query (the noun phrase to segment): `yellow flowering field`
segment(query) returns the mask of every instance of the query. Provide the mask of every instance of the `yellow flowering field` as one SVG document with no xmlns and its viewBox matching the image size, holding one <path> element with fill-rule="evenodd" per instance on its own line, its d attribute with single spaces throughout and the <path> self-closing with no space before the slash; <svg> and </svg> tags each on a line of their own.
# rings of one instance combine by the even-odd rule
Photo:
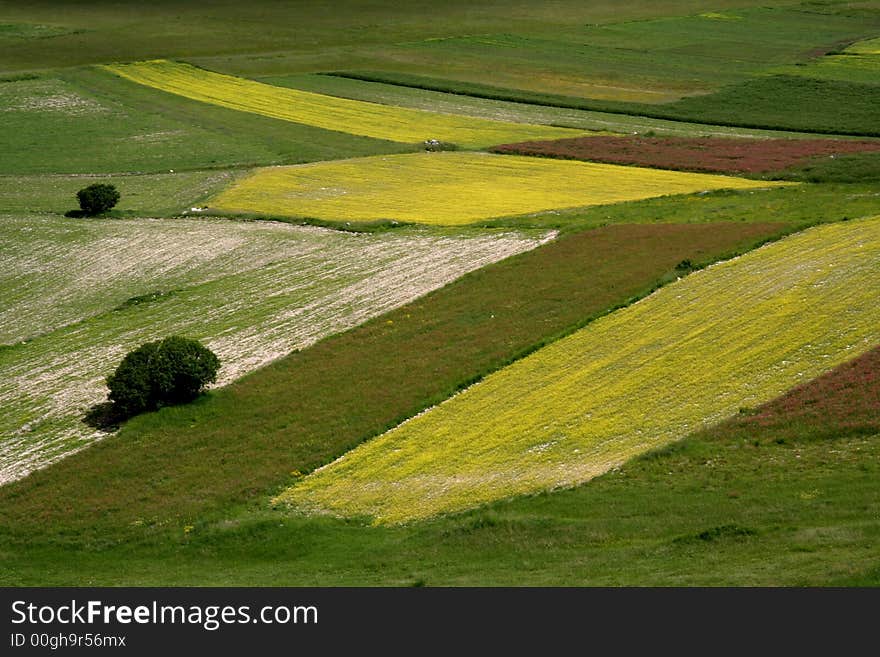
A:
<svg viewBox="0 0 880 657">
<path fill-rule="evenodd" d="M 110 65 L 102 68 L 135 82 L 192 99 L 225 107 L 341 132 L 406 143 L 420 143 L 430 139 L 457 144 L 462 147 L 475 148 L 516 141 L 570 137 L 585 134 L 580 130 L 499 121 L 376 104 L 265 84 L 246 79 L 208 71 L 187 64 L 163 60 Z"/>
<path fill-rule="evenodd" d="M 613 203 L 658 196 L 724 188 L 739 189 L 764 188 L 784 184 L 724 176 L 563 160 L 467 152 L 438 152 L 366 157 L 346 160 L 261 169 L 232 185 L 208 202 L 212 208 L 234 212 L 255 212 L 279 216 L 302 216 L 333 220 L 370 220 L 387 219 L 444 225 L 463 224 L 494 217 L 564 208 Z"/>
<path fill-rule="evenodd" d="M 685 277 L 626 309 L 615 312 L 497 372 L 458 395 L 353 450 L 301 480 L 276 499 L 309 511 L 373 517 L 376 523 L 398 523 L 461 510 L 501 498 L 580 484 L 643 452 L 681 438 L 695 430 L 769 400 L 880 344 L 880 217 L 819 226 Z"/>
<path fill-rule="evenodd" d="M 880 55 L 880 37 L 871 39 L 860 41 L 853 44 L 846 49 L 846 52 L 867 55 Z"/>
</svg>

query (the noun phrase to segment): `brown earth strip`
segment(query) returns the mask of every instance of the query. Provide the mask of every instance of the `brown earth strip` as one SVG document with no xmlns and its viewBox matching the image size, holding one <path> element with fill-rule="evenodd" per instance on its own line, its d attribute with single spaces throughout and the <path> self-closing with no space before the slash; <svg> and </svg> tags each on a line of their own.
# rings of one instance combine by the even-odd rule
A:
<svg viewBox="0 0 880 657">
<path fill-rule="evenodd" d="M 786 428 L 803 433 L 805 427 L 830 435 L 845 435 L 853 432 L 870 434 L 880 432 L 880 345 L 859 357 L 841 365 L 826 374 L 793 389 L 786 394 L 753 410 L 742 409 L 740 415 L 725 423 L 732 428 L 751 430 L 759 434 L 771 428 L 775 429 Z"/>
<path fill-rule="evenodd" d="M 859 152 L 880 151 L 880 141 L 813 139 L 773 139 L 695 138 L 628 136 L 597 136 L 545 141 L 534 141 L 500 145 L 491 149 L 495 153 L 526 155 L 591 161 L 679 170 L 721 173 L 763 173 L 782 170 L 820 156 L 832 156 Z"/>
</svg>

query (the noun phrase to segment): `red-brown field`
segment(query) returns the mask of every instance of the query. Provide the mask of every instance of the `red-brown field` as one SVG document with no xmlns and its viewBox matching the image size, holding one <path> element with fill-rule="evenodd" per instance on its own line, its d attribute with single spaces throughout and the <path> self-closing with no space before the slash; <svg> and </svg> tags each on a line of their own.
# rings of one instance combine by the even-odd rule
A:
<svg viewBox="0 0 880 657">
<path fill-rule="evenodd" d="M 837 367 L 826 374 L 795 388 L 775 400 L 750 411 L 746 410 L 729 422 L 740 429 L 753 430 L 758 434 L 771 427 L 775 429 L 788 427 L 800 433 L 808 427 L 810 433 L 817 431 L 823 434 L 841 435 L 852 432 L 880 433 L 880 345 L 861 356 Z"/>
<path fill-rule="evenodd" d="M 880 141 L 831 140 L 827 139 L 744 139 L 703 137 L 699 138 L 623 136 L 596 136 L 546 141 L 533 141 L 500 145 L 492 149 L 495 153 L 541 156 L 680 170 L 726 173 L 761 173 L 781 170 L 797 164 L 801 164 L 813 157 L 838 155 L 869 151 L 880 151 Z"/>
</svg>

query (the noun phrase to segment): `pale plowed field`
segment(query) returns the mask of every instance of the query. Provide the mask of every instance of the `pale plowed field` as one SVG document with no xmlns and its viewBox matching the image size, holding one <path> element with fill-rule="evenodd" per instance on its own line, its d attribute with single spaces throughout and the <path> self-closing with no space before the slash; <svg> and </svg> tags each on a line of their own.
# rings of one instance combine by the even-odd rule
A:
<svg viewBox="0 0 880 657">
<path fill-rule="evenodd" d="M 62 218 L 4 218 L 3 251 L 9 250 L 13 273 L 6 269 L 0 282 L 3 342 L 14 345 L 0 348 L 0 483 L 11 481 L 83 447 L 102 436 L 81 421 L 88 407 L 105 399 L 104 379 L 128 350 L 144 342 L 176 333 L 200 339 L 219 354 L 222 363 L 219 384 L 227 383 L 279 357 L 405 303 L 486 264 L 534 247 L 544 238 L 499 233 L 470 238 L 411 234 L 360 235 L 274 223 L 248 223 L 211 220 L 91 220 L 76 223 Z"/>
</svg>

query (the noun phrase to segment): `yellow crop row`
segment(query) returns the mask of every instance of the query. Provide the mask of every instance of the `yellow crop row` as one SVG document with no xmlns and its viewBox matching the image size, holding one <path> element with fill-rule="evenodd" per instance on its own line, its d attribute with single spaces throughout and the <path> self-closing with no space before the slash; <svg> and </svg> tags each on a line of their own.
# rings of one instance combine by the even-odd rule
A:
<svg viewBox="0 0 880 657">
<path fill-rule="evenodd" d="M 303 509 L 337 514 L 371 516 L 379 523 L 402 522 L 464 509 L 505 497 L 580 484 L 631 458 L 736 413 L 739 408 L 759 405 L 880 343 L 880 219 L 876 218 L 815 227 L 735 259 L 694 273 L 630 307 L 614 313 L 500 371 L 431 410 L 366 443 L 300 481 L 277 499 Z"/>
<path fill-rule="evenodd" d="M 440 152 L 367 157 L 347 160 L 261 169 L 251 176 L 240 180 L 210 201 L 211 207 L 227 211 L 310 217 L 333 220 L 368 220 L 387 219 L 445 225 L 464 224 L 487 218 L 564 208 L 613 203 L 657 196 L 723 188 L 744 189 L 785 185 L 724 176 L 561 160 L 467 152 Z"/>
<path fill-rule="evenodd" d="M 866 55 L 880 55 L 880 38 L 875 38 L 857 42 L 853 44 L 846 49 L 847 52 L 852 53 Z"/>
<path fill-rule="evenodd" d="M 274 86 L 242 78 L 212 72 L 181 63 L 161 60 L 104 66 L 105 69 L 135 82 L 206 103 L 341 132 L 406 143 L 419 143 L 432 139 L 474 148 L 509 142 L 582 136 L 584 131 L 553 127 L 499 121 L 396 107 Z"/>
</svg>

